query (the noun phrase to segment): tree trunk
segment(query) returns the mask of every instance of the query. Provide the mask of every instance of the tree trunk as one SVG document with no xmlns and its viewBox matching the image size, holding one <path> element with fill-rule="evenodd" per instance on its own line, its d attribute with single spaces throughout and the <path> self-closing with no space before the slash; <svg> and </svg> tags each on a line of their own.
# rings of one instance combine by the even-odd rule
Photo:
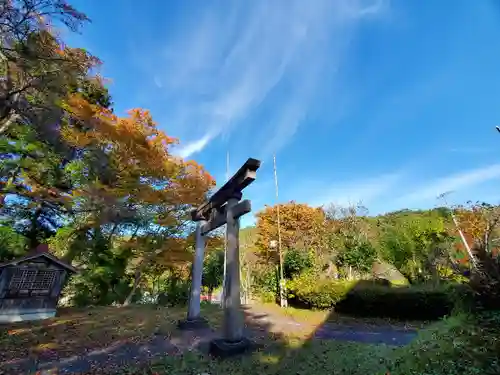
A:
<svg viewBox="0 0 500 375">
<path fill-rule="evenodd" d="M 71 265 L 74 259 L 79 255 L 79 251 L 78 251 L 70 246 L 69 250 L 60 258 L 66 263 Z M 77 237 L 81 234 L 86 234 L 87 232 L 90 228 L 90 226 L 83 226 L 79 228 L 78 228 L 73 231 L 69 237 L 70 238 L 74 237 L 72 236 L 77 236 Z"/>
<path fill-rule="evenodd" d="M 160 287 L 161 277 L 157 275 L 156 280 L 153 284 L 154 287 L 156 284 L 156 290 L 155 292 L 153 287 L 153 295 L 157 298 L 159 296 L 160 292 Z"/>
<path fill-rule="evenodd" d="M 248 267 L 247 272 L 247 284 L 246 282 L 247 287 L 247 291 L 246 296 L 247 300 L 246 303 L 250 303 L 249 302 L 251 299 L 251 277 L 250 270 Z"/>
<path fill-rule="evenodd" d="M 70 248 L 61 258 L 64 262 L 71 265 L 74 259 L 78 254 L 78 250 L 77 252 L 74 248 Z"/>
<path fill-rule="evenodd" d="M 129 306 L 140 282 L 142 277 L 142 268 L 138 270 L 137 269 L 135 276 L 134 283 L 132 289 L 127 297 L 123 303 L 122 306 Z"/>
<path fill-rule="evenodd" d="M 30 229 L 28 235 L 30 249 L 34 249 L 38 246 L 39 242 L 37 236 L 38 219 L 40 216 L 42 212 L 42 205 L 43 204 L 39 203 L 36 208 L 32 218 L 31 217 L 31 222 Z"/>
<path fill-rule="evenodd" d="M 146 266 L 150 263 L 153 257 L 159 254 L 158 250 L 151 254 L 145 259 L 142 261 L 135 273 L 135 277 L 133 287 L 131 291 L 125 300 L 122 306 L 126 306 L 130 304 L 139 284 L 142 278 L 143 271 Z"/>
<path fill-rule="evenodd" d="M 114 223 L 113 226 L 113 227 L 109 235 L 108 239 L 108 243 L 110 243 L 111 245 L 112 238 L 115 233 L 117 228 L 118 228 L 118 223 Z"/>
<path fill-rule="evenodd" d="M 20 116 L 16 114 L 12 114 L 14 115 L 11 115 L 6 119 L 0 122 L 1 123 L 0 128 L 0 134 L 6 133 L 13 124 L 20 119 Z"/>
</svg>

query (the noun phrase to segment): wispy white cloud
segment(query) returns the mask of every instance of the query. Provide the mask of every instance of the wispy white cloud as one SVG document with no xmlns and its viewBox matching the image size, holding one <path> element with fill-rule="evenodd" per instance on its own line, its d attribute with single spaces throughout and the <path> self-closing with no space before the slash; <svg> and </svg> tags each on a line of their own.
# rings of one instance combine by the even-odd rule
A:
<svg viewBox="0 0 500 375">
<path fill-rule="evenodd" d="M 323 183 L 317 181 L 303 184 L 290 192 L 294 199 L 306 202 L 314 206 L 327 206 L 331 204 L 342 206 L 347 206 L 360 203 L 367 207 L 372 214 L 386 212 L 402 208 L 432 207 L 438 204 L 437 197 L 444 192 L 454 192 L 451 200 L 459 204 L 461 200 L 476 199 L 490 201 L 496 201 L 498 196 L 492 193 L 486 188 L 488 183 L 500 179 L 500 163 L 434 179 L 426 184 L 420 183 L 413 178 L 409 168 L 403 169 L 398 171 L 364 179 L 358 180 Z"/>
<path fill-rule="evenodd" d="M 161 80 L 158 76 L 154 76 L 153 79 L 154 83 L 158 88 L 162 88 L 163 86 L 163 84 Z"/>
<path fill-rule="evenodd" d="M 443 177 L 430 182 L 429 184 L 421 186 L 412 192 L 401 197 L 397 200 L 406 203 L 406 204 L 423 202 L 423 201 L 436 199 L 437 196 L 448 191 L 456 191 L 456 192 L 480 185 L 493 180 L 500 178 L 500 164 L 494 164 L 489 166 L 475 169 Z"/>
<path fill-rule="evenodd" d="M 266 134 L 263 151 L 280 148 L 293 136 L 305 117 L 327 69 L 330 75 L 342 61 L 345 48 L 352 36 L 356 26 L 361 20 L 379 13 L 387 5 L 387 1 L 317 0 L 306 2 L 299 0 L 279 1 L 255 0 L 250 2 L 230 1 L 207 3 L 183 23 L 166 42 L 166 47 L 161 56 L 151 57 L 158 60 L 153 77 L 156 86 L 162 88 L 164 96 L 170 107 L 168 117 L 183 120 L 175 124 L 169 124 L 186 144 L 176 152 L 186 157 L 200 151 L 213 139 L 221 134 L 225 134 L 255 115 L 264 107 L 267 124 L 260 124 L 259 132 Z M 202 134 L 198 138 L 192 134 Z"/>
<path fill-rule="evenodd" d="M 384 196 L 393 192 L 398 183 L 404 178 L 403 173 L 394 172 L 359 180 L 346 181 L 326 183 L 322 186 L 318 183 L 316 187 L 307 186 L 303 190 L 308 193 L 303 194 L 310 204 L 314 206 L 325 206 L 332 204 L 343 206 L 348 206 L 360 203 L 367 206 Z"/>
<path fill-rule="evenodd" d="M 450 152 L 462 154 L 482 154 L 491 153 L 495 151 L 496 150 L 488 148 L 482 147 L 465 147 L 459 148 L 461 147 L 457 148 L 452 148 L 451 147 Z"/>
<path fill-rule="evenodd" d="M 179 150 L 177 150 L 177 154 L 182 157 L 184 158 L 188 157 L 192 154 L 198 152 L 203 149 L 210 140 L 211 138 L 210 134 L 206 134 L 205 136 L 197 140 L 187 144 L 187 145 L 183 147 Z"/>
</svg>

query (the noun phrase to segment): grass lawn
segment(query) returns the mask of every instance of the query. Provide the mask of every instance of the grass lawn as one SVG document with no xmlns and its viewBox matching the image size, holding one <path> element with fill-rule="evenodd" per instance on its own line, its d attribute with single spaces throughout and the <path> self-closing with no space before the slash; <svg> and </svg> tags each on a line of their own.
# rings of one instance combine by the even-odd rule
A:
<svg viewBox="0 0 500 375">
<path fill-rule="evenodd" d="M 223 361 L 213 360 L 208 356 L 195 352 L 189 352 L 179 356 L 170 356 L 151 366 L 146 373 L 152 371 L 161 374 L 196 374 L 205 372 L 221 374 L 230 373 L 250 373 L 257 369 L 265 374 L 272 373 L 279 368 L 299 369 L 303 367 L 312 371 L 323 368 L 324 364 L 331 364 L 338 368 L 342 367 L 349 368 L 355 363 L 376 363 L 378 359 L 388 348 L 369 345 L 317 340 L 307 340 L 329 315 L 327 312 L 307 311 L 291 308 L 283 310 L 271 304 L 255 306 L 246 312 L 246 325 L 253 333 L 253 338 L 259 348 L 254 352 L 240 358 Z M 121 341 L 140 342 L 146 340 L 159 330 L 163 333 L 174 333 L 176 329 L 176 321 L 185 317 L 186 308 L 172 308 L 138 305 L 124 308 L 112 307 L 98 307 L 83 309 L 61 309 L 56 318 L 38 322 L 24 322 L 0 326 L 0 363 L 31 357 L 47 361 L 64 358 L 109 346 Z M 204 305 L 201 314 L 206 317 L 213 328 L 220 328 L 222 320 L 222 311 L 218 306 Z M 355 320 L 351 318 L 339 317 L 330 317 L 330 321 L 344 324 Z M 123 368 L 123 373 L 142 373 L 142 370 Z M 256 323 L 258 317 L 266 315 L 269 321 Z M 367 324 L 375 324 L 378 322 L 365 320 Z M 374 356 L 374 351 L 380 352 L 380 355 Z M 302 357 L 297 365 L 293 363 Z M 289 325 L 291 321 L 297 325 Z"/>
<path fill-rule="evenodd" d="M 197 352 L 189 352 L 180 357 L 167 357 L 150 367 L 149 373 L 166 375 L 189 374 L 235 374 L 259 374 L 263 375 L 280 374 L 300 374 L 304 375 L 329 374 L 350 374 L 354 375 L 385 374 L 387 368 L 385 359 L 394 355 L 399 349 L 388 346 L 315 339 L 311 339 L 311 335 L 323 324 L 334 324 L 363 326 L 390 325 L 398 327 L 420 328 L 426 325 L 421 322 L 399 322 L 382 319 L 360 319 L 334 314 L 329 311 L 314 311 L 291 308 L 283 309 L 273 303 L 253 307 L 247 316 L 247 325 L 252 326 L 252 315 L 268 314 L 274 321 L 262 328 L 262 335 L 254 339 L 261 345 L 257 350 L 240 358 L 221 360 L 215 360 L 204 354 Z M 297 322 L 297 327 L 285 323 L 289 321 Z"/>
<path fill-rule="evenodd" d="M 214 360 L 207 356 L 196 352 L 185 353 L 181 358 L 167 357 L 161 362 L 152 365 L 149 371 L 162 375 L 197 374 L 256 374 L 266 375 L 277 374 L 300 374 L 304 375 L 331 374 L 384 374 L 384 366 L 381 360 L 394 349 L 382 346 L 320 340 L 308 342 L 304 345 L 299 341 L 290 341 L 286 343 L 270 343 L 265 347 L 241 358 L 225 360 Z"/>
<path fill-rule="evenodd" d="M 178 320 L 185 318 L 186 314 L 186 308 L 158 308 L 141 304 L 122 308 L 118 307 L 98 307 L 82 309 L 60 309 L 56 318 L 35 322 L 23 322 L 0 325 L 0 364 L 14 360 L 29 357 L 36 357 L 50 360 L 57 357 L 62 358 L 84 353 L 88 351 L 102 348 L 123 340 L 139 342 L 150 337 L 157 331 L 164 332 L 174 331 Z M 216 325 L 220 323 L 222 311 L 218 306 L 205 306 L 203 315 L 208 318 L 211 324 Z"/>
<path fill-rule="evenodd" d="M 269 375 L 288 374 L 306 375 L 327 374 L 372 375 L 470 375 L 476 374 L 487 375 L 500 375 L 500 313 L 488 325 L 481 324 L 467 315 L 454 316 L 431 324 L 422 329 L 413 343 L 404 347 L 391 347 L 384 345 L 373 345 L 325 340 L 306 340 L 300 332 L 290 332 L 272 341 L 268 339 L 265 346 L 249 355 L 239 358 L 222 361 L 214 360 L 207 356 L 196 352 L 187 353 L 180 357 L 167 357 L 143 373 L 178 375 L 183 374 L 230 374 L 234 375 L 253 374 Z M 325 313 L 288 310 L 286 314 L 304 317 L 311 313 L 311 320 Z M 330 317 L 333 322 L 338 323 L 336 317 Z"/>
<path fill-rule="evenodd" d="M 246 322 L 259 348 L 247 355 L 222 361 L 196 351 L 187 351 L 181 354 L 166 356 L 144 368 L 114 367 L 112 371 L 99 370 L 93 373 L 152 374 L 164 375 L 195 374 L 258 374 L 262 375 L 281 374 L 338 374 L 367 375 L 374 374 L 411 375 L 499 374 L 498 359 L 500 352 L 498 332 L 480 328 L 470 322 L 466 316 L 454 317 L 422 329 L 418 338 L 409 346 L 397 348 L 387 346 L 314 339 L 310 337 L 321 324 L 370 325 L 388 324 L 386 320 L 356 319 L 323 312 L 288 309 L 283 310 L 273 305 L 254 306 L 246 311 Z M 0 326 L 0 362 L 4 362 L 28 356 L 49 360 L 52 356 L 62 358 L 105 347 L 122 340 L 136 342 L 146 340 L 159 330 L 168 336 L 176 334 L 176 321 L 185 317 L 186 308 L 156 308 L 152 306 L 133 306 L 124 308 L 103 307 L 61 310 L 58 317 L 38 323 L 22 323 Z M 202 314 L 209 320 L 212 327 L 221 327 L 222 311 L 218 306 L 204 305 Z M 419 327 L 423 323 L 408 323 L 388 322 L 393 325 Z"/>
</svg>

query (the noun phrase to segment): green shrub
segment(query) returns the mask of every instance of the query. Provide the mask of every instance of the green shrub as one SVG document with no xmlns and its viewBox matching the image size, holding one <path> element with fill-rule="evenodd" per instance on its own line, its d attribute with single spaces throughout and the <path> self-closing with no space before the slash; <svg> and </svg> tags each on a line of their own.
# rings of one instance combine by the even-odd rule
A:
<svg viewBox="0 0 500 375">
<path fill-rule="evenodd" d="M 339 282 L 326 279 L 324 280 L 320 280 L 313 274 L 306 274 L 287 282 L 288 301 L 293 305 L 307 308 L 318 309 L 327 309 L 334 306 L 345 297 L 350 288 L 354 286 L 354 282 Z"/>
<path fill-rule="evenodd" d="M 351 282 L 332 280 L 319 280 L 315 275 L 307 274 L 287 283 L 288 297 L 290 304 L 299 307 L 318 309 L 334 308 L 338 312 L 354 315 L 376 317 L 388 317 L 406 320 L 431 320 L 440 318 L 457 310 L 465 312 L 471 304 L 472 294 L 467 286 L 454 284 L 410 286 L 385 286 L 373 281 L 363 281 Z"/>
<path fill-rule="evenodd" d="M 96 306 L 101 305 L 111 305 L 115 303 L 121 304 L 131 291 L 130 282 L 130 278 L 125 277 L 119 278 L 110 272 L 106 272 L 106 268 L 102 267 L 96 267 L 90 270 L 85 270 L 79 274 L 73 276 L 65 286 L 62 294 L 65 305 L 69 306 L 82 307 L 92 305 Z"/>
<path fill-rule="evenodd" d="M 202 281 L 202 285 L 206 288 L 208 293 L 212 294 L 215 289 L 223 285 L 224 265 L 224 250 L 216 250 L 206 255 L 203 266 Z"/>
<path fill-rule="evenodd" d="M 162 306 L 186 306 L 189 299 L 190 285 L 189 280 L 182 280 L 175 278 L 171 278 L 173 279 L 168 280 L 166 291 L 158 296 L 158 304 Z"/>
<path fill-rule="evenodd" d="M 386 357 L 385 361 L 386 373 L 393 375 L 425 375 L 429 374 L 454 375 L 482 374 L 491 375 L 500 373 L 500 362 L 498 353 L 500 353 L 500 341 L 498 341 L 500 316 L 492 316 L 460 314 L 442 320 L 421 331 L 416 339 L 410 345 L 396 349 L 393 353 Z"/>
<path fill-rule="evenodd" d="M 259 272 L 255 273 L 254 283 L 252 287 L 254 295 L 258 296 L 263 302 L 275 302 L 279 297 L 279 287 L 278 274 L 276 268 L 269 268 Z"/>
<path fill-rule="evenodd" d="M 344 248 L 337 256 L 336 262 L 339 267 L 351 267 L 363 273 L 367 273 L 371 271 L 373 262 L 376 258 L 376 250 L 370 242 L 366 241 L 362 241 L 352 236 L 348 236 L 344 242 Z"/>
<path fill-rule="evenodd" d="M 437 319 L 450 314 L 457 308 L 465 309 L 470 299 L 469 288 L 463 285 L 446 285 L 438 286 L 432 285 L 389 287 L 376 285 L 369 281 L 361 281 L 345 294 L 345 298 L 338 302 L 335 307 L 336 311 L 353 315 L 379 317 L 387 317 L 400 319 L 429 320 Z"/>
<path fill-rule="evenodd" d="M 262 292 L 258 294 L 258 296 L 261 302 L 266 303 L 275 303 L 277 299 L 277 296 L 275 292 L 267 291 L 262 291 Z"/>
<path fill-rule="evenodd" d="M 294 249 L 292 249 L 286 252 L 283 265 L 284 269 L 284 277 L 287 279 L 292 279 L 298 276 L 307 270 L 312 268 L 314 264 L 313 255 L 307 252 Z"/>
<path fill-rule="evenodd" d="M 476 249 L 477 259 L 479 262 L 479 269 L 472 273 L 469 284 L 474 291 L 475 297 L 475 305 L 478 310 L 500 310 L 500 254 L 488 252 L 483 248 Z"/>
</svg>

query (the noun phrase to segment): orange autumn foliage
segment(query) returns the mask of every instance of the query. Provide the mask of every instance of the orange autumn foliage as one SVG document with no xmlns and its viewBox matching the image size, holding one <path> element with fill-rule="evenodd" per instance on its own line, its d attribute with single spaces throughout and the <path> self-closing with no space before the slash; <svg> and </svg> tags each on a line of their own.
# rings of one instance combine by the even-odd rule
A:
<svg viewBox="0 0 500 375">
<path fill-rule="evenodd" d="M 310 250 L 318 246 L 321 241 L 326 222 L 324 211 L 320 208 L 312 207 L 306 204 L 302 204 L 291 201 L 291 202 L 279 205 L 280 215 L 280 230 L 282 246 L 283 249 L 290 249 L 300 247 Z M 262 211 L 257 214 L 257 247 L 264 251 L 270 251 L 270 242 L 273 240 L 278 240 L 277 219 L 277 206 L 266 206 Z"/>
<path fill-rule="evenodd" d="M 474 207 L 470 210 L 462 208 L 458 209 L 456 215 L 458 220 L 460 224 L 461 229 L 468 242 L 471 247 L 474 240 L 479 238 L 483 236 L 486 230 L 488 224 L 487 219 L 478 209 Z"/>
<path fill-rule="evenodd" d="M 484 245 L 485 235 L 489 242 L 493 239 L 492 235 L 498 235 L 498 225 L 500 217 L 500 212 L 498 207 L 477 204 L 470 207 L 459 207 L 456 211 L 456 217 L 466 241 L 470 248 L 474 251 L 474 247 Z M 462 263 L 469 263 L 469 257 L 463 244 L 461 241 L 456 244 L 456 251 L 460 254 Z M 488 247 L 494 257 L 499 253 L 498 243 L 489 243 Z M 459 235 L 458 230 L 456 232 L 457 238 Z"/>
<path fill-rule="evenodd" d="M 68 143 L 77 148 L 99 147 L 106 153 L 107 159 L 117 174 L 112 184 L 96 187 L 111 191 L 114 195 L 134 201 L 153 204 L 163 203 L 169 205 L 198 205 L 205 199 L 205 195 L 215 184 L 214 180 L 200 165 L 193 161 L 185 161 L 170 154 L 170 146 L 179 143 L 177 139 L 168 136 L 158 129 L 149 112 L 141 109 L 134 109 L 129 112 L 127 117 L 119 117 L 110 110 L 89 103 L 77 94 L 69 97 L 63 106 L 72 118 L 62 129 L 63 136 Z"/>
</svg>

